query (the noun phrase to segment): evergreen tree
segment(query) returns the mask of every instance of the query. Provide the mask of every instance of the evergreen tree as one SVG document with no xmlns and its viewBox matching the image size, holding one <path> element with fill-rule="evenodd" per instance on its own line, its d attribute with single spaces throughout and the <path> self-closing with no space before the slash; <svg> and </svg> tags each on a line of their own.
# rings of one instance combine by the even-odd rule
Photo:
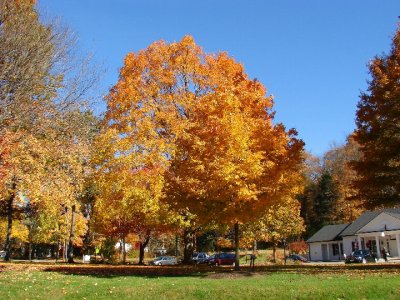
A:
<svg viewBox="0 0 400 300">
<path fill-rule="evenodd" d="M 339 197 L 338 189 L 329 172 L 325 171 L 319 179 L 318 184 L 318 188 L 316 198 L 315 196 L 314 210 L 316 214 L 316 223 L 319 228 L 325 225 L 334 223 L 335 217 L 335 213 L 337 210 L 337 201 Z"/>
</svg>

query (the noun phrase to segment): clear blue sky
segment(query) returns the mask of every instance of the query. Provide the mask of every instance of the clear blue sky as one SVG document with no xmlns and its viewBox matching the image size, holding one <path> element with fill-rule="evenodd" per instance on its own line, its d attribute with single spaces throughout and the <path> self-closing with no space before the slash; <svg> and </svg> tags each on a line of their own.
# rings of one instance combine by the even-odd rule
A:
<svg viewBox="0 0 400 300">
<path fill-rule="evenodd" d="M 106 94 L 111 86 L 116 83 L 124 56 L 129 52 L 143 49 L 156 40 L 163 39 L 169 42 L 180 40 L 186 34 L 193 35 L 197 43 L 207 52 L 226 51 L 244 66 L 249 75 L 260 80 L 275 97 L 276 120 L 285 124 L 288 128 L 295 127 L 306 144 L 306 149 L 317 155 L 326 151 L 333 142 L 342 143 L 347 135 L 355 128 L 354 124 L 356 105 L 360 91 L 366 89 L 368 76 L 367 63 L 376 55 L 388 51 L 400 13 L 400 0 L 394 0 L 275 0 L 242 1 L 228 0 L 139 0 L 39 0 L 39 7 L 49 16 L 59 16 L 79 35 L 81 49 L 94 53 L 97 60 L 105 65 L 106 73 L 100 83 L 100 94 Z M 97 111 L 104 111 L 105 105 L 100 105 Z"/>
</svg>

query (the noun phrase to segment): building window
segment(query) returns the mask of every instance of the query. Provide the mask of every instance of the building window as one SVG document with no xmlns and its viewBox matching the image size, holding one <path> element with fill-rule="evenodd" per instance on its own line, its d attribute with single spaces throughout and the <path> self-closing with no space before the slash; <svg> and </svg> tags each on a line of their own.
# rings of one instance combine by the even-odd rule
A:
<svg viewBox="0 0 400 300">
<path fill-rule="evenodd" d="M 340 255 L 339 254 L 339 245 L 337 244 L 332 244 L 333 255 L 336 256 Z"/>
</svg>

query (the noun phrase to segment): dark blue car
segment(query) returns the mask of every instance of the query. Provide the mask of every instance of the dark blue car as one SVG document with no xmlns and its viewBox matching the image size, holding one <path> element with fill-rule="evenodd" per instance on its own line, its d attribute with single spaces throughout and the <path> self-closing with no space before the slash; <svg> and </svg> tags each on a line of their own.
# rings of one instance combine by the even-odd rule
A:
<svg viewBox="0 0 400 300">
<path fill-rule="evenodd" d="M 347 257 L 346 258 L 345 263 L 359 263 L 376 262 L 377 260 L 376 256 L 369 250 L 357 250 Z"/>
<path fill-rule="evenodd" d="M 290 255 L 285 259 L 289 260 L 303 262 L 307 262 L 308 260 L 304 257 L 300 255 L 296 254 L 292 254 Z"/>
</svg>

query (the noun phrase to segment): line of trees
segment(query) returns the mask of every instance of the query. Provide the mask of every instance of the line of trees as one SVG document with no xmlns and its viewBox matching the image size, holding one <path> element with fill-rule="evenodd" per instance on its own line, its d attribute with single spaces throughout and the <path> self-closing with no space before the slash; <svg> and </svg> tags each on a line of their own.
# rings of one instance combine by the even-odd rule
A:
<svg viewBox="0 0 400 300">
<path fill-rule="evenodd" d="M 90 70 L 90 62 L 84 59 L 78 63 L 72 55 L 76 48 L 73 37 L 66 28 L 41 21 L 32 0 L 0 0 L 0 231 L 5 237 L 6 260 L 10 259 L 13 241 L 25 242 L 29 259 L 33 253 L 32 244 L 53 244 L 53 252 L 73 262 L 73 246 L 81 246 L 84 252 L 102 242 L 118 240 L 121 246 L 120 261 L 126 261 L 126 242 L 133 240 L 139 241 L 139 263 L 144 264 L 144 250 L 154 236 L 169 234 L 184 243 L 184 262 L 190 262 L 194 248 L 194 237 L 216 231 L 232 231 L 236 255 L 236 267 L 239 268 L 239 245 L 252 245 L 256 240 L 271 242 L 274 248 L 285 239 L 311 234 L 327 223 L 352 222 L 365 208 L 380 205 L 393 205 L 399 198 L 399 147 L 399 92 L 400 34 L 397 30 L 390 55 L 375 58 L 370 67 L 372 79 L 368 93 L 362 94 L 357 115 L 358 128 L 348 139 L 344 146 L 334 147 L 319 159 L 306 154 L 296 131 L 274 121 L 273 99 L 259 81 L 250 79 L 242 66 L 226 53 L 206 54 L 189 35 L 171 44 L 159 41 L 136 53 L 129 53 L 125 58 L 118 81 L 106 97 L 107 109 L 102 119 L 93 115 L 86 96 L 96 81 L 96 73 Z"/>
<path fill-rule="evenodd" d="M 90 171 L 90 146 L 97 130 L 97 120 L 87 108 L 85 93 L 96 80 L 95 76 L 86 72 L 89 63 L 74 56 L 74 38 L 68 30 L 52 22 L 47 24 L 41 21 L 32 1 L 22 1 L 0 0 L 0 201 L 2 213 L 5 217 L 1 225 L 6 233 L 4 247 L 6 254 L 5 259 L 10 260 L 11 244 L 17 230 L 21 240 L 26 242 L 30 245 L 41 242 L 54 243 L 59 247 L 75 236 L 75 242 L 79 242 L 81 236 L 85 233 L 87 224 L 80 199 L 85 188 L 85 179 Z M 72 260 L 72 242 L 69 246 L 70 260 Z M 29 257 L 33 254 L 29 245 Z M 76 225 L 71 227 L 71 221 Z"/>
</svg>

